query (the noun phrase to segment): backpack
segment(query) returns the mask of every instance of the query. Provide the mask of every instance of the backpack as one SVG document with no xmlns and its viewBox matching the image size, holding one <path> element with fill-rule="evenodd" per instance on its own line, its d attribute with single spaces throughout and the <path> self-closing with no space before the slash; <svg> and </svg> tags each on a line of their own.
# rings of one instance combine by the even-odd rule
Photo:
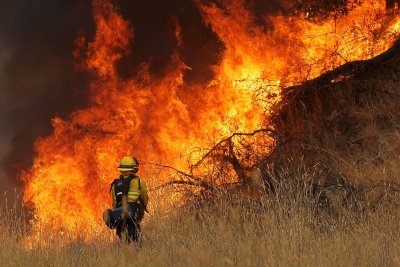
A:
<svg viewBox="0 0 400 267">
<path fill-rule="evenodd" d="M 114 191 L 116 199 L 116 207 L 121 207 L 122 201 L 123 196 L 128 196 L 128 194 L 130 186 L 130 182 L 135 178 L 139 178 L 138 185 L 140 191 L 140 180 L 139 176 L 131 175 L 127 178 L 125 178 L 121 175 L 119 179 L 115 179 L 111 184 L 110 187 L 110 193 L 114 185 Z"/>
</svg>

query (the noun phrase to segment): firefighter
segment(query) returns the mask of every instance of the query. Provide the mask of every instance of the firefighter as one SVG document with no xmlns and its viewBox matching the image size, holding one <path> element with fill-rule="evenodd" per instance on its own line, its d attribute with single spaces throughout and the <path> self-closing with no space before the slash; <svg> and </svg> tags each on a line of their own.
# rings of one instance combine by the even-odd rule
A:
<svg viewBox="0 0 400 267">
<path fill-rule="evenodd" d="M 129 156 L 122 157 L 122 159 L 118 167 L 120 173 L 120 177 L 114 180 L 110 189 L 112 200 L 113 211 L 107 210 L 103 215 L 103 219 L 110 228 L 116 228 L 116 233 L 121 240 L 122 238 L 122 234 L 125 229 L 127 229 L 126 241 L 130 242 L 133 241 L 138 241 L 140 234 L 140 222 L 143 218 L 145 210 L 147 212 L 148 197 L 146 181 L 136 175 L 139 169 L 139 163 L 137 159 Z M 114 221 L 116 225 L 112 225 Z"/>
</svg>

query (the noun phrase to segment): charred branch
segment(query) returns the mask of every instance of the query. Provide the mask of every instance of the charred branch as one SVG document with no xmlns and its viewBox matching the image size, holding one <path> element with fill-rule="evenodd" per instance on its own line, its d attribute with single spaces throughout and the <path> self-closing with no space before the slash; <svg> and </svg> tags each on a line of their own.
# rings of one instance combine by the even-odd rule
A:
<svg viewBox="0 0 400 267">
<path fill-rule="evenodd" d="M 212 186 L 203 179 L 187 173 L 170 166 L 161 164 L 143 161 L 140 161 L 141 164 L 147 164 L 162 168 L 172 170 L 178 174 L 183 176 L 188 179 L 189 179 L 189 181 L 185 181 L 181 180 L 176 181 L 168 182 L 160 186 L 160 188 L 170 185 L 178 184 L 185 185 L 190 185 L 199 186 L 209 190 L 213 190 L 213 186 Z"/>
<path fill-rule="evenodd" d="M 224 144 L 231 142 L 234 137 L 245 136 L 253 136 L 259 133 L 266 133 L 270 136 L 275 136 L 278 134 L 277 133 L 274 129 L 270 128 L 266 128 L 262 129 L 259 129 L 254 131 L 250 133 L 234 133 L 230 136 L 224 139 L 219 142 L 206 153 L 203 156 L 199 161 L 191 166 L 192 170 L 197 167 L 199 166 L 216 151 L 221 148 Z"/>
<path fill-rule="evenodd" d="M 169 186 L 180 185 L 200 187 L 203 186 L 197 182 L 191 181 L 178 180 L 174 180 L 161 184 L 161 185 L 154 188 L 149 191 L 156 191 L 164 188 Z M 211 188 L 206 188 L 209 189 Z"/>
</svg>

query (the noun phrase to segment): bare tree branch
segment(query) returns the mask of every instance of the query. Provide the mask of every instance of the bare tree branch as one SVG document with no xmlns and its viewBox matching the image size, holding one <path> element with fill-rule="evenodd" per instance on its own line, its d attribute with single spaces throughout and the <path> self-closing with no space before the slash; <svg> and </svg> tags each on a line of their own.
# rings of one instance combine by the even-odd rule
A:
<svg viewBox="0 0 400 267">
<path fill-rule="evenodd" d="M 149 190 L 150 192 L 159 190 L 168 186 L 179 185 L 187 185 L 192 186 L 203 187 L 200 184 L 192 181 L 174 180 L 165 183 L 150 190 Z"/>
<path fill-rule="evenodd" d="M 228 142 L 233 138 L 237 136 L 253 136 L 257 134 L 258 133 L 264 132 L 266 133 L 270 133 L 274 135 L 277 135 L 277 132 L 275 130 L 268 128 L 262 128 L 264 129 L 259 129 L 254 131 L 250 133 L 234 133 L 230 136 L 224 139 L 223 139 L 212 148 L 205 154 L 203 156 L 198 162 L 191 166 L 191 170 L 192 170 L 197 167 L 204 162 L 205 159 L 207 158 L 223 144 L 223 143 Z"/>
<path fill-rule="evenodd" d="M 191 174 L 186 173 L 173 167 L 156 163 L 148 162 L 144 161 L 140 161 L 141 164 L 147 164 L 152 165 L 163 168 L 172 170 L 188 178 L 196 181 L 198 183 L 192 182 L 194 181 L 190 182 L 210 190 L 214 189 L 213 188 L 210 184 L 204 181 L 204 179 L 198 177 Z M 181 182 L 185 182 L 187 181 L 183 181 Z"/>
</svg>

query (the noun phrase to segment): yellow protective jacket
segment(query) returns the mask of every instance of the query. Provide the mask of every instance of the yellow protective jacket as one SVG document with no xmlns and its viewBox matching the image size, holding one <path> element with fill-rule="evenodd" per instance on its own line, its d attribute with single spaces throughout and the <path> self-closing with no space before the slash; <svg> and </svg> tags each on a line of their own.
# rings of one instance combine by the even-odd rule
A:
<svg viewBox="0 0 400 267">
<path fill-rule="evenodd" d="M 128 197 L 128 203 L 135 202 L 137 202 L 143 205 L 145 209 L 147 208 L 148 200 L 149 200 L 147 188 L 147 184 L 146 184 L 145 180 L 137 176 L 135 176 L 131 181 L 129 186 Z M 116 197 L 115 195 L 114 184 L 111 189 L 112 203 L 114 209 L 116 206 Z M 129 177 L 130 176 L 124 176 L 125 179 Z M 140 181 L 140 188 L 139 185 L 139 179 Z"/>
</svg>

